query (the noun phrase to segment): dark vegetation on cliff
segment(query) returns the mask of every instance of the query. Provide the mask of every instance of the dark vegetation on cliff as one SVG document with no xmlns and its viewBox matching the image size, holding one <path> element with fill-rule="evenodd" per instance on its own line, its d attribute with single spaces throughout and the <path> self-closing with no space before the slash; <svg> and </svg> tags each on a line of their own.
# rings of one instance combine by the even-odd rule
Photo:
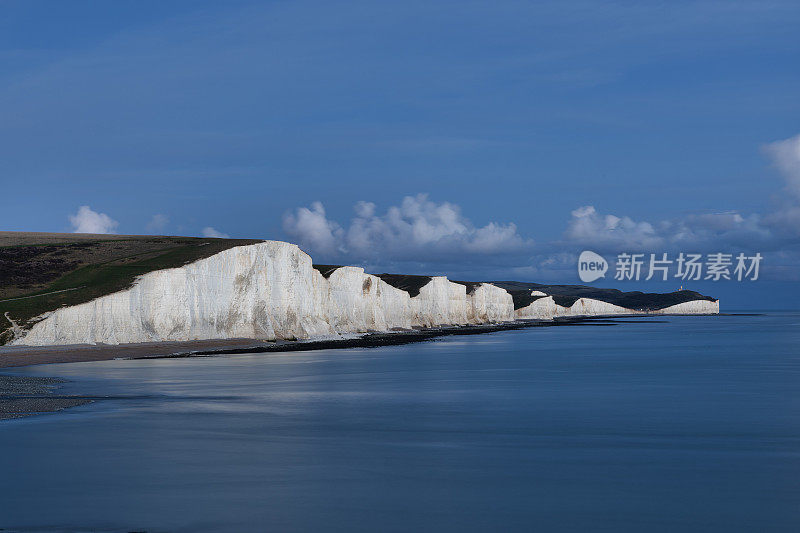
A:
<svg viewBox="0 0 800 533">
<path fill-rule="evenodd" d="M 531 303 L 536 300 L 546 296 L 532 296 L 530 290 L 511 290 L 505 289 L 511 294 L 515 310 L 520 309 L 526 307 Z M 555 296 L 554 299 L 555 302 Z"/>
<path fill-rule="evenodd" d="M 0 232 L 0 321 L 5 322 L 0 331 L 11 325 L 4 317 L 5 313 L 22 327 L 34 317 L 61 307 L 83 303 L 103 295 L 126 289 L 133 283 L 136 277 L 151 271 L 177 267 L 215 254 L 232 247 L 257 243 L 263 241 L 248 239 L 224 239 L 181 237 L 59 234 Z"/>
<path fill-rule="evenodd" d="M 429 276 L 390 274 L 385 273 L 377 275 L 381 280 L 394 287 L 405 291 L 409 293 L 412 298 L 419 295 L 420 289 L 429 283 L 433 279 Z"/>
<path fill-rule="evenodd" d="M 325 279 L 329 278 L 331 274 L 341 267 L 341 265 L 331 265 L 313 264 L 313 268 L 320 272 Z"/>
</svg>

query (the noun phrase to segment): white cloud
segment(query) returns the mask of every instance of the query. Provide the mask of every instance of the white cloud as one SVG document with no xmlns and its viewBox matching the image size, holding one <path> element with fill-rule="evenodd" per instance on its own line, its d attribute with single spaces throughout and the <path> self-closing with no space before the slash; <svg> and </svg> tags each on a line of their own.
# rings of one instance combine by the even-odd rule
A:
<svg viewBox="0 0 800 533">
<path fill-rule="evenodd" d="M 735 211 L 695 214 L 653 222 L 634 220 L 630 217 L 599 213 L 592 205 L 574 210 L 564 235 L 565 240 L 550 247 L 550 254 L 555 255 L 564 250 L 575 249 L 576 245 L 606 253 L 633 252 L 675 252 L 682 251 L 708 253 L 741 251 L 769 253 L 770 269 L 786 279 L 786 272 L 779 272 L 781 268 L 796 271 L 797 251 L 800 235 L 800 134 L 793 137 L 764 145 L 763 150 L 784 179 L 785 187 L 776 207 L 763 214 L 742 214 Z M 539 265 L 541 273 L 548 266 L 546 260 Z M 566 267 L 570 266 L 575 261 L 566 261 Z"/>
<path fill-rule="evenodd" d="M 147 224 L 146 228 L 149 233 L 158 233 L 163 232 L 169 223 L 169 219 L 166 215 L 162 214 L 155 214 Z"/>
<path fill-rule="evenodd" d="M 656 222 L 636 221 L 626 216 L 602 215 L 592 206 L 584 206 L 573 211 L 565 236 L 568 242 L 608 251 L 632 251 L 703 250 L 726 250 L 732 248 L 747 248 L 755 246 L 764 249 L 774 243 L 773 234 L 758 215 L 744 216 L 736 212 L 707 213 Z"/>
<path fill-rule="evenodd" d="M 342 230 L 336 223 L 327 219 L 323 204 L 317 201 L 312 203 L 310 208 L 302 207 L 296 209 L 294 213 L 288 213 L 284 216 L 283 225 L 287 232 L 299 239 L 301 245 L 312 251 L 326 255 L 334 255 L 341 250 Z"/>
<path fill-rule="evenodd" d="M 375 204 L 361 201 L 354 206 L 355 216 L 346 228 L 327 218 L 324 206 L 319 202 L 314 202 L 310 208 L 299 208 L 284 217 L 284 229 L 308 251 L 329 257 L 342 256 L 361 261 L 368 259 L 426 261 L 461 255 L 483 255 L 515 253 L 530 249 L 532 242 L 519 236 L 516 225 L 492 222 L 482 227 L 477 227 L 461 213 L 459 206 L 448 202 L 437 203 L 428 199 L 427 195 L 406 196 L 398 206 L 392 206 L 384 214 L 378 214 Z"/>
<path fill-rule="evenodd" d="M 517 230 L 517 226 L 513 223 L 509 223 L 505 225 L 491 222 L 487 225 L 476 229 L 469 240 L 464 243 L 464 247 L 466 251 L 484 254 L 501 253 L 508 251 L 526 249 L 533 241 L 527 241 L 518 235 Z"/>
<path fill-rule="evenodd" d="M 679 252 L 707 253 L 744 251 L 770 253 L 775 256 L 799 244 L 800 230 L 800 135 L 767 145 L 763 148 L 785 180 L 787 193 L 781 197 L 781 206 L 763 214 L 732 211 L 692 214 L 661 220 L 637 219 L 625 214 L 603 213 L 590 204 L 571 211 L 563 239 L 533 247 L 531 240 L 521 237 L 516 224 L 491 222 L 478 228 L 462 212 L 460 206 L 447 202 L 435 203 L 425 195 L 407 196 L 398 204 L 381 213 L 373 202 L 360 201 L 354 205 L 354 217 L 345 225 L 329 219 L 322 203 L 316 201 L 309 207 L 298 208 L 284 217 L 284 230 L 316 259 L 360 263 L 375 270 L 383 268 L 409 271 L 408 267 L 420 272 L 463 273 L 464 277 L 475 276 L 469 272 L 491 272 L 494 277 L 534 276 L 552 279 L 572 276 L 578 250 L 589 249 L 604 253 L 634 252 L 638 253 Z"/>
<path fill-rule="evenodd" d="M 93 211 L 89 206 L 81 206 L 75 215 L 68 216 L 74 233 L 110 234 L 114 233 L 119 223 L 105 214 Z"/>
<path fill-rule="evenodd" d="M 573 211 L 565 235 L 568 242 L 615 251 L 631 250 L 712 249 L 722 250 L 736 248 L 774 250 L 796 242 L 800 232 L 800 134 L 790 138 L 766 144 L 763 149 L 784 179 L 786 192 L 780 199 L 780 206 L 763 215 L 755 214 L 744 215 L 734 211 L 726 212 L 696 214 L 657 222 L 635 221 L 629 217 L 599 214 L 593 206 L 585 206 Z"/>
<path fill-rule="evenodd" d="M 760 216 L 756 214 L 746 215 L 733 211 L 732 212 L 710 213 L 691 215 L 678 219 L 662 222 L 661 229 L 666 239 L 672 244 L 685 248 L 693 246 L 700 249 L 708 249 L 716 247 L 720 249 L 731 248 L 746 248 L 770 246 L 773 235 L 769 228 L 765 226 Z"/>
<path fill-rule="evenodd" d="M 780 171 L 786 182 L 787 190 L 798 199 L 800 199 L 800 134 L 791 138 L 771 143 L 764 146 L 764 151 L 771 159 L 776 168 Z"/>
<path fill-rule="evenodd" d="M 580 245 L 600 247 L 608 249 L 647 249 L 656 248 L 662 245 L 663 239 L 656 231 L 652 224 L 645 222 L 638 222 L 628 217 L 619 217 L 611 214 L 605 215 L 599 214 L 594 206 L 584 206 L 572 211 L 566 232 L 567 239 Z"/>
<path fill-rule="evenodd" d="M 202 229 L 202 234 L 204 237 L 217 238 L 231 238 L 228 234 L 221 232 L 209 226 Z"/>
</svg>

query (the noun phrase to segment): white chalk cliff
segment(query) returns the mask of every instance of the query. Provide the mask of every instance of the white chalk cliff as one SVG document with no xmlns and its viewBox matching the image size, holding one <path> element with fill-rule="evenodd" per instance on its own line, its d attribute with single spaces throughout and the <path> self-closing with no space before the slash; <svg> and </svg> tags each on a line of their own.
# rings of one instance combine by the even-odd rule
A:
<svg viewBox="0 0 800 533">
<path fill-rule="evenodd" d="M 517 319 L 533 319 L 548 320 L 559 317 L 612 316 L 637 315 L 666 315 L 671 314 L 694 315 L 719 314 L 719 301 L 701 300 L 694 300 L 656 310 L 642 310 L 630 309 L 590 298 L 579 298 L 569 307 L 558 305 L 551 296 L 536 299 L 528 305 L 514 311 Z"/>
<path fill-rule="evenodd" d="M 259 244 L 236 247 L 178 268 L 154 271 L 140 276 L 129 289 L 104 296 L 83 304 L 59 309 L 43 317 L 26 332 L 20 332 L 12 344 L 23 345 L 92 344 L 99 343 L 109 344 L 232 338 L 274 339 L 306 339 L 357 333 L 427 327 L 505 322 L 523 318 L 550 319 L 561 316 L 628 314 L 636 312 L 599 301 L 582 298 L 569 308 L 558 306 L 548 295 L 515 312 L 511 295 L 503 289 L 487 283 L 477 284 L 470 292 L 465 285 L 449 281 L 446 277 L 434 277 L 414 296 L 357 267 L 339 267 L 326 278 L 312 266 L 312 259 L 295 245 L 277 241 L 267 241 Z M 664 309 L 659 313 L 702 314 L 718 313 L 718 302 L 702 301 L 688 302 Z"/>
</svg>

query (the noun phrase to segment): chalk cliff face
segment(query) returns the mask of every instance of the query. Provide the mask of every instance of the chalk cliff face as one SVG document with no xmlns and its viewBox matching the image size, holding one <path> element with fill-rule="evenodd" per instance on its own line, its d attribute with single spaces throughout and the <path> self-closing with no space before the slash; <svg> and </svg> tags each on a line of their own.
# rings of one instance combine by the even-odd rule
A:
<svg viewBox="0 0 800 533">
<path fill-rule="evenodd" d="M 557 316 L 594 316 L 613 315 L 636 314 L 636 311 L 628 309 L 605 302 L 588 298 L 580 298 L 569 307 L 561 307 Z"/>
<path fill-rule="evenodd" d="M 695 300 L 674 305 L 654 312 L 654 314 L 666 314 L 696 315 L 719 314 L 719 301 L 699 300 Z"/>
<path fill-rule="evenodd" d="M 537 299 L 527 306 L 516 310 L 514 315 L 519 319 L 529 319 L 550 320 L 557 317 L 610 316 L 637 315 L 662 315 L 669 314 L 698 315 L 719 314 L 719 301 L 697 300 L 682 303 L 658 310 L 641 311 L 622 307 L 605 302 L 588 298 L 580 298 L 568 307 L 557 305 L 551 295 Z"/>
<path fill-rule="evenodd" d="M 513 300 L 510 294 L 506 290 L 487 283 L 481 283 L 468 297 L 467 319 L 471 324 L 492 323 L 496 323 L 514 320 Z"/>
<path fill-rule="evenodd" d="M 419 295 L 412 298 L 412 311 L 417 318 L 420 326 L 429 327 L 444 325 L 460 325 L 467 324 L 467 304 L 466 287 L 449 281 L 446 277 L 437 276 L 420 289 Z"/>
<path fill-rule="evenodd" d="M 515 311 L 515 317 L 519 319 L 527 319 L 550 320 L 559 315 L 559 310 L 564 308 L 556 304 L 552 296 L 547 296 L 536 299 L 528 305 Z"/>
<path fill-rule="evenodd" d="M 467 293 L 466 286 L 449 281 L 445 276 L 434 277 L 412 298 L 408 292 L 392 286 L 376 276 L 368 274 L 358 267 L 339 267 L 325 279 L 316 270 L 317 283 L 327 284 L 327 295 L 320 300 L 326 309 L 328 320 L 334 331 L 341 333 L 391 330 L 454 325 L 493 323 L 513 320 L 513 302 L 508 292 L 490 284 L 481 284 L 473 293 Z"/>
<path fill-rule="evenodd" d="M 393 287 L 375 276 L 365 273 L 361 267 L 339 267 L 326 279 L 315 270 L 314 272 L 325 286 L 321 306 L 326 309 L 326 315 L 333 330 L 342 333 L 352 332 L 383 331 L 395 329 L 409 329 L 417 324 L 411 310 L 411 298 L 407 292 Z"/>
<path fill-rule="evenodd" d="M 522 318 L 552 319 L 559 316 L 618 315 L 636 312 L 600 301 L 583 298 L 568 308 L 556 305 L 551 296 L 542 297 L 515 312 L 512 297 L 506 290 L 487 283 L 475 284 L 470 288 L 441 276 L 431 278 L 414 297 L 357 267 L 338 267 L 326 278 L 312 266 L 311 258 L 295 245 L 275 240 L 251 245 L 236 247 L 179 268 L 154 271 L 139 277 L 130 289 L 104 296 L 83 304 L 56 310 L 35 324 L 31 329 L 14 340 L 12 344 L 35 345 L 102 343 L 108 344 L 231 338 L 276 339 L 302 339 L 374 331 L 502 322 Z M 718 302 L 688 302 L 663 309 L 661 314 L 718 313 Z"/>
<path fill-rule="evenodd" d="M 91 343 L 120 343 L 227 338 L 290 339 L 335 334 L 321 303 L 326 289 L 314 274 L 310 257 L 293 244 L 269 241 L 249 246 L 235 247 L 210 257 L 178 268 L 155 271 L 141 276 L 130 289 L 111 294 L 80 305 L 60 309 L 33 326 L 28 334 L 14 343 L 33 345 Z"/>
</svg>

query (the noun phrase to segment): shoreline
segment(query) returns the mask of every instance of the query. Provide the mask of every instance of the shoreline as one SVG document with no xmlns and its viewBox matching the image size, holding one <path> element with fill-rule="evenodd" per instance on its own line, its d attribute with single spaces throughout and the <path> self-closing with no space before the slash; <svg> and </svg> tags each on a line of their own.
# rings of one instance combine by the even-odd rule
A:
<svg viewBox="0 0 800 533">
<path fill-rule="evenodd" d="M 550 320 L 521 320 L 496 324 L 453 326 L 389 332 L 372 332 L 344 338 L 277 341 L 265 341 L 253 339 L 225 339 L 193 341 L 144 343 L 117 345 L 74 345 L 35 347 L 17 346 L 0 348 L 0 421 L 56 412 L 89 403 L 99 399 L 75 395 L 57 395 L 57 389 L 69 380 L 52 377 L 33 377 L 2 373 L 2 369 L 11 369 L 37 365 L 93 361 L 182 358 L 259 353 L 268 353 L 391 346 L 430 341 L 441 337 L 461 335 L 474 335 L 539 327 L 585 326 L 607 327 L 622 324 L 664 322 L 665 315 L 643 315 L 567 317 Z"/>
<path fill-rule="evenodd" d="M 564 317 L 551 320 L 519 320 L 494 324 L 451 326 L 384 332 L 370 332 L 339 338 L 267 341 L 256 339 L 238 338 L 120 344 L 28 346 L 0 346 L 0 369 L 46 364 L 100 361 L 118 359 L 139 359 L 200 356 L 251 353 L 266 353 L 329 349 L 342 349 L 354 347 L 375 347 L 406 344 L 452 335 L 470 335 L 537 327 L 553 327 L 577 325 L 610 325 L 633 322 L 648 318 L 657 320 L 669 315 L 631 315 Z"/>
<path fill-rule="evenodd" d="M 59 378 L 31 376 L 23 376 L 0 374 L 0 421 L 14 419 L 18 419 L 36 415 L 58 412 L 70 408 L 91 403 L 95 399 L 76 395 L 59 395 L 58 391 L 68 380 Z"/>
<path fill-rule="evenodd" d="M 446 326 L 407 331 L 385 332 L 371 332 L 352 337 L 336 339 L 323 339 L 296 341 L 279 341 L 248 348 L 229 348 L 199 350 L 175 353 L 170 355 L 152 356 L 146 358 L 181 358 L 197 356 L 230 355 L 249 353 L 273 353 L 299 351 L 357 348 L 372 348 L 386 346 L 403 345 L 431 340 L 441 337 L 463 335 L 474 335 L 539 327 L 574 326 L 578 325 L 611 326 L 627 322 L 623 319 L 628 317 L 566 317 L 550 321 L 540 320 L 520 320 L 505 323 L 457 326 Z M 652 318 L 652 316 L 637 315 L 632 318 Z M 658 320 L 648 320 L 647 323 L 662 322 Z"/>
</svg>

